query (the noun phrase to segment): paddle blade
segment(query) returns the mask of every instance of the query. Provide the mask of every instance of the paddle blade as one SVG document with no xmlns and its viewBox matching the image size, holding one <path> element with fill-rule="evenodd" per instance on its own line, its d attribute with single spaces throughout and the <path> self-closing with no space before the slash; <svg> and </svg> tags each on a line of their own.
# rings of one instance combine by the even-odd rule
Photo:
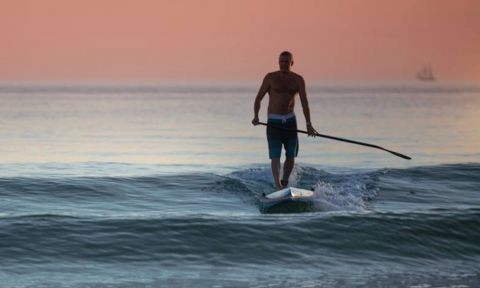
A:
<svg viewBox="0 0 480 288">
<path fill-rule="evenodd" d="M 407 160 L 411 160 L 411 157 L 401 154 L 397 152 L 388 150 L 389 153 L 390 151 L 390 153 L 399 157 Z"/>
</svg>

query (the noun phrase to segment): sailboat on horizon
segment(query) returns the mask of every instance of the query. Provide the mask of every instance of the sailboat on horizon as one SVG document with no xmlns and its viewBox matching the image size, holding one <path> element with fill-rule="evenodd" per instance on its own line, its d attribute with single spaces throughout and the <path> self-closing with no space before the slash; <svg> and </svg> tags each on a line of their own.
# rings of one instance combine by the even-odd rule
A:
<svg viewBox="0 0 480 288">
<path fill-rule="evenodd" d="M 417 73 L 417 78 L 421 81 L 435 81 L 435 77 L 434 77 L 432 69 L 430 64 L 425 66 Z"/>
</svg>

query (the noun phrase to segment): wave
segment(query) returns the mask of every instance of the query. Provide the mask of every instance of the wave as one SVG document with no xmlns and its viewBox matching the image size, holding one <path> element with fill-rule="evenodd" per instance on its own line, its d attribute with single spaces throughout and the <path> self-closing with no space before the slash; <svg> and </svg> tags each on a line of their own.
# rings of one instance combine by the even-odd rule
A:
<svg viewBox="0 0 480 288">
<path fill-rule="evenodd" d="M 480 163 L 464 163 L 462 164 L 450 164 L 430 166 L 414 167 L 406 169 L 385 169 L 380 179 L 378 187 L 382 195 L 382 200 L 389 201 L 397 203 L 401 202 L 406 203 L 441 206 L 444 207 L 454 207 L 458 205 L 479 206 L 480 202 L 478 196 L 480 189 Z"/>
<path fill-rule="evenodd" d="M 0 262 L 40 262 L 54 259 L 69 261 L 81 259 L 103 262 L 134 261 L 160 261 L 174 265 L 202 263 L 228 265 L 240 262 L 262 264 L 287 261 L 292 264 L 319 263 L 318 259 L 360 257 L 374 261 L 388 260 L 409 262 L 413 259 L 434 261 L 445 258 L 468 261 L 480 260 L 480 247 L 477 242 L 480 237 L 480 208 L 457 211 L 436 211 L 429 213 L 396 214 L 392 213 L 337 213 L 314 214 L 292 217 L 232 217 L 205 215 L 152 218 L 83 218 L 49 214 L 2 218 L 0 236 L 3 242 L 0 251 Z"/>
<path fill-rule="evenodd" d="M 0 179 L 0 209 L 0 238 L 2 242 L 0 261 L 2 265 L 59 261 L 73 262 L 83 260 L 106 263 L 142 262 L 147 261 L 173 266 L 192 265 L 267 265 L 288 263 L 297 267 L 331 265 L 343 261 L 355 261 L 361 259 L 363 264 L 385 262 L 419 266 L 448 259 L 474 264 L 480 262 L 480 205 L 478 201 L 480 163 L 365 171 L 351 171 L 347 173 L 329 173 L 321 169 L 305 165 L 297 165 L 290 179 L 291 185 L 314 190 L 320 203 L 329 203 L 329 212 L 288 215 L 261 215 L 255 206 L 256 200 L 262 193 L 274 191 L 269 168 L 260 166 L 239 169 L 227 174 L 201 173 L 158 175 L 127 177 L 13 177 Z"/>
<path fill-rule="evenodd" d="M 164 202 L 173 201 L 203 199 L 206 204 L 211 197 L 213 203 L 221 199 L 241 199 L 244 204 L 252 205 L 262 193 L 270 193 L 274 191 L 270 168 L 264 166 L 237 170 L 225 175 L 210 173 L 193 173 L 139 176 L 128 176 L 75 177 L 70 175 L 65 177 L 14 177 L 0 178 L 0 197 L 13 201 L 43 203 L 101 203 L 145 203 L 154 202 L 157 206 Z M 289 179 L 292 186 L 314 190 L 318 200 L 320 210 L 324 210 L 325 202 L 331 210 L 361 211 L 366 209 L 379 198 L 383 201 L 443 204 L 479 204 L 477 195 L 480 190 L 480 163 L 469 163 L 406 168 L 407 169 L 384 169 L 369 171 L 353 171 L 349 173 L 329 173 L 324 170 L 305 165 L 297 165 Z"/>
</svg>

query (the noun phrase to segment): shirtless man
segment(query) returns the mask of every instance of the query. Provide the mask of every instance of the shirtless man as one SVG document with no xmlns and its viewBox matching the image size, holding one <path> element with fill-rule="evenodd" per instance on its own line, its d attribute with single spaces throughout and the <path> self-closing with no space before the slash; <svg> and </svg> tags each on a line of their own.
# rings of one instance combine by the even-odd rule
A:
<svg viewBox="0 0 480 288">
<path fill-rule="evenodd" d="M 316 131 L 313 127 L 310 120 L 310 115 L 304 79 L 299 75 L 290 70 L 294 63 L 292 53 L 285 51 L 279 55 L 279 71 L 268 73 L 265 77 L 256 97 L 254 105 L 254 118 L 252 121 L 252 125 L 259 125 L 259 120 L 258 115 L 260 108 L 260 104 L 267 91 L 269 95 L 268 114 L 268 124 L 289 129 L 290 131 L 267 126 L 267 136 L 272 172 L 276 188 L 281 189 L 288 186 L 288 180 L 294 166 L 294 160 L 298 153 L 299 146 L 297 132 L 292 130 L 297 130 L 296 118 L 294 113 L 295 97 L 297 93 L 299 93 L 304 115 L 306 120 L 307 129 L 309 136 L 315 136 Z M 283 144 L 286 152 L 286 159 L 284 163 L 283 176 L 280 181 L 280 159 Z"/>
</svg>

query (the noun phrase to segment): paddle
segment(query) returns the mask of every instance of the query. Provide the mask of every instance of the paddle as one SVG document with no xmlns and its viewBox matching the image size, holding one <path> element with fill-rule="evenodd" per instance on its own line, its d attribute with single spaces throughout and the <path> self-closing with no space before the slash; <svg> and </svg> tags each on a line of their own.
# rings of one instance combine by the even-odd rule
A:
<svg viewBox="0 0 480 288">
<path fill-rule="evenodd" d="M 382 150 L 404 159 L 411 160 L 411 157 L 401 154 L 397 152 L 386 149 L 377 145 L 361 142 L 347 139 L 338 137 L 331 136 L 323 134 L 319 134 L 318 132 L 313 135 L 320 137 L 331 139 L 344 142 L 360 145 L 374 148 Z M 294 129 L 290 129 L 262 122 L 258 122 L 258 124 L 271 127 L 273 128 L 291 131 L 295 131 Z M 303 130 L 296 130 L 297 132 L 305 134 L 308 134 L 308 132 Z"/>
</svg>

